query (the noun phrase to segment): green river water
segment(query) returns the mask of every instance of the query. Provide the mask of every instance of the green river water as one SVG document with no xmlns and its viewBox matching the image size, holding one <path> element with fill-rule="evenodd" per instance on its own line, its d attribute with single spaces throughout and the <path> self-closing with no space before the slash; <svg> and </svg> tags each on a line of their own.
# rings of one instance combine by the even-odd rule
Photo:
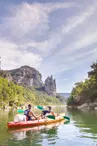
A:
<svg viewBox="0 0 97 146">
<path fill-rule="evenodd" d="M 11 112 L 0 111 L 1 112 L 0 117 L 0 146 L 55 146 L 53 145 L 58 146 L 97 146 L 97 112 L 94 111 L 84 112 L 79 111 L 75 110 L 66 111 L 65 108 L 60 108 L 55 110 L 59 113 L 61 113 L 65 112 L 67 116 L 69 116 L 71 119 L 70 123 L 66 124 L 62 123 L 59 123 L 52 125 L 37 127 L 36 127 L 29 129 L 15 131 L 11 131 L 7 129 L 6 124 L 9 121 L 11 121 L 16 113 L 17 112 L 9 111 Z"/>
</svg>

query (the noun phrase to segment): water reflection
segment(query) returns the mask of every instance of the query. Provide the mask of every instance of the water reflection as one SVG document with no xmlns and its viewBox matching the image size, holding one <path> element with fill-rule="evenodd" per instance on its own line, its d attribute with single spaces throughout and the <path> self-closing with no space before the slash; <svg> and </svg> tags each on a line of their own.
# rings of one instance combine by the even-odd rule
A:
<svg viewBox="0 0 97 146">
<path fill-rule="evenodd" d="M 63 146 L 96 146 L 97 142 L 97 112 L 84 112 L 76 110 L 69 110 L 68 112 L 63 109 L 65 108 L 61 108 L 56 112 L 67 112 L 67 114 L 66 115 L 70 117 L 71 120 L 70 123 L 65 124 L 61 123 L 57 123 L 52 125 L 37 127 L 20 129 L 7 131 L 7 129 L 6 125 L 7 121 L 13 120 L 13 117 L 16 113 L 10 111 L 9 113 L 3 112 L 0 117 L 0 122 L 1 120 L 0 127 L 0 146 L 2 145 L 3 146 L 49 146 L 47 145 L 54 146 L 52 145 L 58 146 L 62 145 Z"/>
<path fill-rule="evenodd" d="M 20 140 L 22 140 L 26 138 L 26 132 L 24 131 L 20 131 L 22 132 L 15 132 L 13 135 L 14 138 L 19 141 Z"/>
<path fill-rule="evenodd" d="M 81 132 L 80 137 L 81 138 L 86 138 L 93 139 L 97 139 L 97 112 L 95 111 L 86 111 L 82 112 L 84 111 L 74 110 L 69 110 L 70 116 L 71 114 L 72 119 L 74 122 L 74 126 L 78 127 L 79 129 L 80 134 Z"/>
<path fill-rule="evenodd" d="M 24 142 L 25 140 L 25 144 L 23 145 L 27 144 L 25 145 L 30 145 L 35 146 L 33 145 L 37 146 L 36 145 L 42 146 L 43 143 L 47 143 L 51 145 L 51 144 L 55 145 L 56 143 L 57 138 L 58 140 L 58 134 L 57 136 L 59 123 L 55 124 L 57 125 L 51 124 L 53 125 L 43 126 L 35 127 L 31 128 L 27 128 L 19 130 L 13 130 L 8 132 L 12 133 L 13 137 L 13 139 L 10 139 L 9 143 L 10 143 L 15 140 L 18 141 L 18 144 Z"/>
</svg>

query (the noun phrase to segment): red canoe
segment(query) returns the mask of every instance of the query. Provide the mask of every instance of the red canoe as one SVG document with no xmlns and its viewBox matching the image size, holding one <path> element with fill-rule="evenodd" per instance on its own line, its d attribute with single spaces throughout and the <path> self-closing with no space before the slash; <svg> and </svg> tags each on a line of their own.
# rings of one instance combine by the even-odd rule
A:
<svg viewBox="0 0 97 146">
<path fill-rule="evenodd" d="M 30 121 L 28 121 L 24 122 L 26 121 L 18 122 L 8 122 L 7 124 L 8 128 L 17 128 L 30 127 L 42 125 L 45 125 L 53 123 L 60 122 L 64 120 L 64 118 L 60 116 L 58 116 L 58 118 L 57 116 L 55 120 L 53 119 L 45 119 Z"/>
</svg>

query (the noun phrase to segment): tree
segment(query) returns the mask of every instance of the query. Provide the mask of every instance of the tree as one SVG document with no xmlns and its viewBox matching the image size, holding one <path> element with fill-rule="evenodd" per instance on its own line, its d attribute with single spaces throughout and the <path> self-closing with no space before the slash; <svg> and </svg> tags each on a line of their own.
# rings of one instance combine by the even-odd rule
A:
<svg viewBox="0 0 97 146">
<path fill-rule="evenodd" d="M 96 100 L 97 100 L 97 61 L 95 62 L 91 65 L 92 71 L 88 72 L 89 78 L 90 79 L 87 79 L 83 82 L 81 82 L 75 83 L 75 86 L 72 90 L 70 98 L 68 99 L 68 103 L 66 104 L 70 105 L 69 104 L 73 105 L 75 104 L 79 105 L 80 103 L 80 105 L 88 101 L 93 102 Z"/>
</svg>

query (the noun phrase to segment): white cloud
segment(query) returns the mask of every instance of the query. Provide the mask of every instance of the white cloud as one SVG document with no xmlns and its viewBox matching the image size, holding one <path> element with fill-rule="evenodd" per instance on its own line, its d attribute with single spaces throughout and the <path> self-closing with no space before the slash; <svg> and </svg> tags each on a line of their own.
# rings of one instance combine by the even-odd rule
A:
<svg viewBox="0 0 97 146">
<path fill-rule="evenodd" d="M 42 60 L 41 56 L 36 54 L 32 52 L 30 53 L 26 51 L 21 51 L 18 45 L 15 44 L 11 42 L 9 42 L 5 40 L 0 40 L 0 49 L 1 47 L 0 52 L 0 54 L 2 58 L 2 65 L 3 69 L 10 69 L 19 67 L 24 65 L 28 65 L 36 68 L 37 69 L 38 69 L 42 61 Z"/>
<path fill-rule="evenodd" d="M 74 50 L 79 50 L 77 49 L 83 48 L 92 44 L 96 42 L 97 42 L 97 31 L 92 31 L 88 33 L 80 36 L 80 38 L 73 43 L 71 45 L 71 51 Z M 69 45 L 69 47 L 70 47 L 70 46 Z M 68 47 L 68 49 L 69 49 L 69 48 Z"/>
<path fill-rule="evenodd" d="M 55 57 L 54 55 L 53 57 L 48 59 L 45 63 L 40 66 L 42 68 L 40 69 L 43 74 L 45 72 L 44 77 L 45 75 L 45 79 L 49 74 L 49 73 L 53 75 L 58 74 L 59 74 L 66 71 L 71 71 L 74 67 L 75 69 L 81 66 L 85 66 L 88 62 L 91 62 L 92 65 L 92 63 L 97 57 L 97 48 L 93 48 L 90 50 L 87 51 L 89 52 L 75 53 L 66 55 L 65 52 L 62 57 L 61 55 L 60 57 L 60 55 Z M 45 67 L 45 71 L 44 70 Z M 65 57 L 64 55 L 65 54 Z"/>
<path fill-rule="evenodd" d="M 93 48 L 93 49 L 86 51 L 88 52 L 85 51 L 81 53 L 76 53 L 72 55 L 70 55 L 67 59 L 67 61 L 73 62 L 77 62 L 75 61 L 81 60 L 82 63 L 84 58 L 85 59 L 89 56 L 91 56 L 91 58 L 94 57 L 95 54 L 97 54 L 97 48 Z"/>
<path fill-rule="evenodd" d="M 43 4 L 44 9 L 47 13 L 51 13 L 51 12 L 61 8 L 61 9 L 66 8 L 74 7 L 78 7 L 80 6 L 73 2 L 69 3 L 71 2 L 67 3 L 69 2 L 62 2 L 64 3 L 60 2 L 62 3 L 54 2 L 56 3 L 51 3 Z"/>
<path fill-rule="evenodd" d="M 0 50 L 0 53 L 2 57 L 2 66 L 6 69 L 20 66 L 21 65 L 25 65 L 25 64 L 33 66 L 37 69 L 40 65 L 42 61 L 42 57 L 40 55 L 33 53 L 25 51 L 29 47 L 35 47 L 41 54 L 44 53 L 44 55 L 48 55 L 51 49 L 56 47 L 56 45 L 55 41 L 58 41 L 57 44 L 61 42 L 59 41 L 60 37 L 57 37 L 57 39 L 53 36 L 55 35 L 54 33 L 50 36 L 51 38 L 42 42 L 38 42 L 29 40 L 29 36 L 29 35 L 33 36 L 36 35 L 36 36 L 42 33 L 44 33 L 44 31 L 49 29 L 49 14 L 54 11 L 60 8 L 60 9 L 72 7 L 77 6 L 76 4 L 72 3 L 67 3 L 63 2 L 65 3 L 46 3 L 48 4 L 43 3 L 39 4 L 40 3 L 27 4 L 29 3 L 23 3 L 20 5 L 14 6 L 10 6 L 9 10 L 11 14 L 5 17 L 2 17 L 2 22 L 0 26 L 0 32 L 5 35 L 4 37 L 6 38 L 7 32 L 9 36 L 10 34 L 11 40 L 13 40 L 14 37 L 18 38 L 14 44 L 13 42 L 7 40 L 7 39 L 0 39 L 0 48 L 2 48 L 2 50 Z M 26 44 L 24 41 L 21 43 L 20 43 L 22 39 L 24 39 L 25 35 L 27 37 L 28 40 Z M 5 51 L 6 53 L 6 54 L 4 53 Z"/>
<path fill-rule="evenodd" d="M 97 4 L 93 4 L 91 7 L 91 4 L 88 8 L 87 7 L 85 11 L 78 13 L 77 14 L 77 15 L 70 18 L 68 20 L 66 25 L 63 25 L 62 30 L 63 33 L 67 33 L 70 32 L 70 31 L 78 26 L 78 28 L 80 24 L 84 24 L 82 23 L 87 20 L 89 17 L 93 15 L 97 8 Z"/>
<path fill-rule="evenodd" d="M 20 45 L 22 46 L 21 47 L 25 48 L 25 49 L 29 47 L 33 47 L 40 52 L 42 56 L 46 56 L 50 55 L 50 53 L 56 49 L 58 44 L 60 44 L 63 40 L 64 39 L 63 32 L 63 27 L 56 30 L 53 30 L 49 35 L 49 36 L 48 40 L 44 40 L 43 42 L 38 42 L 30 40 L 29 38 L 30 34 L 32 36 L 37 36 L 42 33 L 42 34 L 47 30 L 49 29 L 49 13 L 56 10 L 56 9 L 63 8 L 67 8 L 77 6 L 78 8 L 78 5 L 74 3 L 46 3 L 48 4 L 43 3 L 43 4 L 36 3 L 32 4 L 24 3 L 16 7 L 11 7 L 12 15 L 3 19 L 3 25 L 4 25 L 2 29 L 6 32 L 8 28 L 11 33 L 10 35 L 14 36 L 20 40 L 20 41 L 25 38 L 23 37 L 26 36 L 27 40 L 22 42 L 24 43 Z M 86 11 L 80 14 L 78 15 L 80 16 L 75 16 L 69 21 L 67 21 L 67 25 L 65 26 L 64 27 L 67 32 L 76 27 L 78 24 L 83 22 L 84 21 L 94 12 L 96 5 L 94 6 L 93 4 L 93 7 L 89 7 Z M 13 11 L 14 9 L 14 13 Z M 71 43 L 70 45 L 72 45 Z M 1 31 L 2 33 L 2 30 Z"/>
<path fill-rule="evenodd" d="M 97 35 L 96 28 L 97 20 L 92 21 L 92 16 L 94 16 L 96 12 L 97 3 L 91 5 L 87 4 L 87 8 L 83 6 L 78 10 L 79 4 L 71 3 L 63 3 L 31 3 L 33 4 L 24 3 L 15 6 L 11 6 L 9 15 L 5 17 L 5 16 L 1 18 L 2 23 L 0 25 L 0 36 L 4 36 L 5 40 L 0 38 L 0 54 L 2 57 L 2 65 L 4 69 L 8 69 L 15 68 L 19 67 L 23 65 L 29 65 L 38 69 L 42 72 L 44 78 L 51 74 L 58 75 L 63 72 L 79 66 L 96 58 L 97 58 L 97 51 L 96 47 L 92 47 L 88 52 L 85 52 L 84 48 L 97 42 Z M 57 13 L 62 13 L 62 20 L 64 14 L 64 20 L 61 22 L 64 24 L 56 25 L 57 20 L 52 26 L 51 16 L 55 17 L 55 11 L 58 10 Z M 59 10 L 59 9 L 71 8 L 75 8 L 76 14 L 71 16 L 68 12 L 66 14 Z M 83 50 L 83 54 L 80 53 L 74 54 L 75 50 Z M 67 78 L 63 77 L 63 82 L 67 81 Z M 41 39 L 43 41 L 37 41 Z M 72 10 L 70 9 L 70 14 Z M 55 29 L 54 27 L 55 24 Z"/>
<path fill-rule="evenodd" d="M 24 3 L 16 7 L 15 6 L 10 8 L 11 14 L 11 16 L 4 18 L 2 24 L 3 22 L 4 27 L 0 27 L 4 30 L 3 31 L 8 28 L 11 32 L 13 37 L 14 36 L 18 37 L 22 37 L 26 35 L 27 35 L 32 32 L 32 35 L 38 34 L 39 36 L 42 32 L 42 34 L 47 30 L 49 29 L 49 13 L 56 10 L 57 9 L 62 8 L 60 9 L 67 8 L 77 6 L 76 4 L 72 3 L 46 3 L 48 4 L 43 3 L 39 4 L 40 3 L 27 4 L 29 3 Z"/>
<path fill-rule="evenodd" d="M 27 44 L 24 45 L 26 46 L 35 47 L 43 56 L 47 56 L 51 54 L 52 52 L 53 51 L 57 49 L 58 44 L 59 44 L 64 40 L 64 36 L 65 38 L 67 34 L 68 33 L 72 30 L 76 29 L 76 27 L 79 27 L 80 30 L 79 24 L 80 25 L 81 23 L 81 25 L 85 25 L 85 24 L 88 20 L 94 13 L 96 11 L 97 5 L 97 4 L 93 4 L 92 6 L 90 5 L 85 11 L 78 13 L 77 12 L 77 16 L 70 17 L 68 21 L 66 21 L 66 25 L 65 23 L 62 27 L 57 28 L 57 30 L 54 30 L 51 32 L 49 37 L 48 40 L 46 40 L 42 42 L 30 42 Z M 68 45 L 66 45 L 64 49 L 61 49 L 60 53 L 58 51 L 58 55 L 60 54 L 60 55 L 64 53 L 64 50 L 66 54 L 71 53 L 69 52 L 74 51 L 83 47 L 85 47 L 92 44 L 93 43 L 97 42 L 97 31 L 96 33 L 95 28 L 92 27 L 92 21 L 89 26 L 85 31 L 81 32 L 78 34 L 75 35 L 79 37 L 73 42 L 71 41 L 73 40 L 70 40 Z M 52 8 L 51 9 L 52 11 Z"/>
<path fill-rule="evenodd" d="M 26 3 L 23 4 L 18 6 L 19 7 L 13 8 L 12 6 L 11 10 L 12 8 L 12 15 L 9 17 L 3 19 L 4 28 L 10 30 L 11 30 L 12 35 L 17 37 L 21 37 L 26 35 L 32 31 L 32 34 L 34 30 L 38 29 L 38 33 L 43 30 L 47 29 L 48 25 L 48 18 L 47 18 L 48 16 L 40 6 L 40 5 L 35 4 L 31 5 Z"/>
<path fill-rule="evenodd" d="M 27 42 L 21 45 L 21 48 L 25 48 L 25 49 L 29 47 L 35 48 L 35 49 L 39 51 L 40 54 L 44 57 L 45 57 L 49 56 L 52 52 L 53 51 L 57 48 L 57 45 L 61 43 L 62 39 L 62 37 L 60 33 L 58 31 L 60 30 L 57 30 L 54 34 L 54 32 L 51 34 L 49 39 L 47 40 L 41 41 L 43 42 L 29 41 L 27 44 Z"/>
<path fill-rule="evenodd" d="M 8 33 L 8 37 L 9 37 L 9 33 L 12 40 L 15 38 L 18 43 L 22 42 L 22 44 L 20 44 L 21 48 L 26 49 L 29 47 L 33 47 L 40 52 L 42 56 L 47 56 L 51 53 L 52 49 L 55 49 L 58 44 L 60 44 L 62 37 L 60 33 L 60 29 L 52 31 L 49 36 L 48 40 L 44 40 L 43 42 L 37 42 L 34 40 L 32 40 L 35 36 L 38 37 L 42 34 L 49 33 L 46 31 L 49 31 L 49 22 L 50 24 L 49 15 L 50 13 L 58 9 L 63 9 L 73 7 L 78 7 L 78 5 L 74 3 L 68 3 L 64 2 L 62 3 L 32 3 L 34 4 L 23 3 L 20 5 L 14 6 L 10 6 L 10 8 L 9 10 L 11 15 L 8 16 L 3 18 L 2 20 L 2 24 L 0 27 L 1 28 L 0 30 L 2 34 L 2 35 Z"/>
</svg>

